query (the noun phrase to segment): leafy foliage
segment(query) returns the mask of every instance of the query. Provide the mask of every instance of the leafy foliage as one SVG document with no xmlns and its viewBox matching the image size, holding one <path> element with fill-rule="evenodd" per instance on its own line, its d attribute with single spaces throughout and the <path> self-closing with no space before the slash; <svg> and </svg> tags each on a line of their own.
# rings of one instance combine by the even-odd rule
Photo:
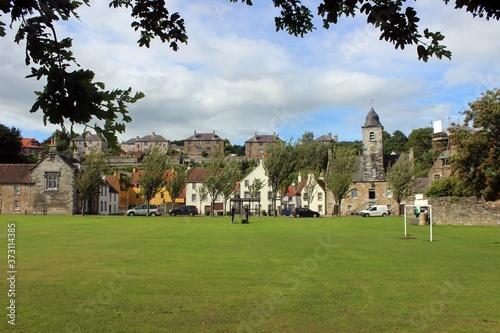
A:
<svg viewBox="0 0 500 333">
<path fill-rule="evenodd" d="M 306 174 L 310 171 L 319 173 L 325 170 L 327 166 L 328 160 L 328 149 L 332 148 L 334 144 L 326 144 L 319 142 L 312 141 L 303 141 L 296 146 L 297 154 L 297 165 L 296 169 L 304 171 Z"/>
<path fill-rule="evenodd" d="M 452 165 L 456 174 L 466 185 L 468 190 L 478 197 L 482 197 L 487 200 L 500 200 L 500 89 L 495 89 L 486 91 L 481 98 L 469 104 L 470 109 L 462 112 L 465 116 L 464 124 L 462 126 L 456 125 L 452 128 L 451 140 L 457 149 L 457 153 L 452 157 Z"/>
<path fill-rule="evenodd" d="M 84 213 L 84 202 L 93 197 L 98 191 L 102 182 L 102 178 L 105 174 L 105 171 L 107 164 L 105 153 L 101 153 L 94 149 L 89 153 L 78 171 L 77 178 L 75 182 L 75 186 L 80 193 L 82 201 L 82 216 Z"/>
<path fill-rule="evenodd" d="M 223 148 L 219 146 L 212 152 L 210 160 L 206 167 L 207 169 L 205 181 L 205 186 L 211 199 L 211 215 L 214 216 L 214 205 L 215 201 L 219 195 L 223 195 L 226 201 L 232 193 L 240 174 L 240 169 L 237 163 L 233 159 L 227 162 L 225 156 Z"/>
<path fill-rule="evenodd" d="M 414 194 L 416 184 L 416 180 L 414 176 L 413 167 L 408 155 L 403 153 L 399 158 L 395 164 L 388 166 L 386 176 L 389 188 L 392 192 L 393 197 L 396 202 L 400 204 L 402 200 Z"/>
<path fill-rule="evenodd" d="M 57 34 L 55 26 L 56 22 L 79 18 L 77 12 L 81 5 L 90 5 L 90 0 L 73 1 L 11 0 L 1 2 L 0 9 L 4 14 L 10 14 L 11 23 L 20 22 L 15 37 L 15 43 L 26 42 L 25 57 L 26 66 L 31 66 L 31 74 L 26 77 L 46 80 L 43 90 L 35 92 L 37 99 L 29 112 L 42 111 L 44 123 L 59 124 L 65 132 L 65 121 L 70 122 L 72 131 L 74 124 L 83 124 L 93 128 L 97 133 L 105 137 L 110 147 L 114 147 L 117 143 L 116 132 L 123 133 L 127 122 L 131 121 L 127 108 L 127 104 L 132 104 L 145 96 L 139 92 L 132 94 L 131 88 L 123 89 L 105 90 L 105 83 L 93 81 L 95 74 L 90 69 L 78 69 L 79 65 L 71 52 L 72 38 L 60 38 Z M 169 14 L 164 1 L 130 0 L 111 1 L 111 7 L 125 7 L 131 9 L 131 16 L 138 19 L 131 24 L 133 28 L 140 31 L 139 45 L 149 47 L 151 40 L 158 36 L 162 42 L 170 42 L 171 49 L 178 50 L 178 42 L 187 43 L 183 18 L 177 13 Z M 4 22 L 0 22 L 0 37 L 6 35 Z M 99 120 L 100 124 L 89 125 L 90 121 Z"/>
<path fill-rule="evenodd" d="M 252 182 L 248 185 L 249 194 L 250 198 L 257 198 L 261 190 L 265 187 L 266 183 L 266 182 L 259 179 L 254 178 Z"/>
<path fill-rule="evenodd" d="M 146 204 L 152 199 L 165 184 L 165 173 L 168 168 L 168 161 L 166 156 L 159 145 L 155 145 L 150 147 L 142 162 L 142 166 L 143 172 L 139 179 L 140 187 L 141 188 L 140 192 L 143 197 Z M 147 214 L 149 217 L 149 205 L 148 204 Z"/>
<path fill-rule="evenodd" d="M 359 15 L 365 15 L 367 24 L 370 24 L 379 29 L 380 33 L 379 39 L 392 43 L 396 49 L 402 49 L 410 45 L 415 45 L 418 58 L 426 62 L 429 58 L 434 56 L 439 59 L 446 58 L 451 58 L 451 52 L 443 45 L 444 35 L 439 31 L 431 31 L 427 28 L 421 30 L 418 25 L 420 18 L 414 7 L 407 5 L 408 0 L 323 0 L 316 2 L 318 16 L 322 18 L 323 28 L 329 29 L 332 24 L 337 24 L 340 18 Z M 316 29 L 313 22 L 315 18 L 309 5 L 304 5 L 298 0 L 273 0 L 274 6 L 280 8 L 280 15 L 275 18 L 276 31 L 284 30 L 293 35 L 302 37 Z M 500 7 L 496 2 L 489 0 L 455 0 L 455 8 L 460 9 L 464 8 L 474 16 L 489 19 L 500 19 Z M 249 5 L 253 5 L 251 0 L 241 0 Z M 443 0 L 447 5 L 451 0 Z M 229 0 L 233 2 L 240 2 L 237 0 Z"/>
<path fill-rule="evenodd" d="M 178 165 L 172 168 L 170 173 L 165 180 L 164 186 L 168 193 L 172 201 L 172 209 L 174 208 L 176 199 L 179 198 L 182 191 L 186 185 L 187 181 L 192 170 L 185 165 L 181 164 L 183 165 Z"/>
<path fill-rule="evenodd" d="M 407 152 L 408 148 L 408 139 L 404 133 L 399 130 L 395 130 L 392 135 L 391 135 L 384 131 L 387 136 L 388 137 L 384 137 L 384 155 L 390 155 L 392 152 L 399 153 Z"/>
<path fill-rule="evenodd" d="M 224 199 L 224 208 L 227 204 L 227 200 L 235 193 L 236 184 L 242 175 L 239 163 L 233 159 L 229 159 L 224 166 L 224 177 L 225 183 L 222 188 L 221 193 Z M 226 209 L 223 210 L 226 211 Z"/>
<path fill-rule="evenodd" d="M 408 148 L 413 148 L 414 160 L 414 169 L 415 177 L 426 177 L 429 170 L 432 166 L 435 158 L 432 154 L 432 138 L 433 130 L 430 126 L 426 128 L 421 128 L 413 130 L 410 134 L 408 138 Z"/>
<path fill-rule="evenodd" d="M 424 193 L 426 197 L 436 197 L 457 196 L 463 196 L 467 195 L 464 189 L 464 185 L 462 181 L 456 177 L 451 177 L 449 178 L 441 178 L 434 181 L 431 184 L 425 191 Z"/>
<path fill-rule="evenodd" d="M 296 148 L 292 141 L 285 142 L 276 137 L 266 148 L 266 155 L 267 157 L 264 161 L 263 167 L 268 178 L 268 182 L 271 186 L 272 194 L 272 205 L 275 213 L 275 217 L 277 216 L 276 205 L 276 201 L 277 197 L 280 192 L 280 189 L 286 189 L 288 182 L 296 169 L 297 160 L 296 152 Z"/>
<path fill-rule="evenodd" d="M 22 138 L 20 130 L 14 127 L 9 128 L 1 123 L 0 125 L 0 163 L 15 163 L 21 161 L 21 153 L 22 147 L 21 140 Z"/>
<path fill-rule="evenodd" d="M 338 206 L 341 206 L 342 200 L 349 194 L 352 189 L 352 183 L 355 174 L 358 170 L 357 155 L 356 149 L 344 146 L 337 146 L 329 155 L 328 162 L 328 166 L 325 179 L 327 189 L 331 191 Z"/>
</svg>

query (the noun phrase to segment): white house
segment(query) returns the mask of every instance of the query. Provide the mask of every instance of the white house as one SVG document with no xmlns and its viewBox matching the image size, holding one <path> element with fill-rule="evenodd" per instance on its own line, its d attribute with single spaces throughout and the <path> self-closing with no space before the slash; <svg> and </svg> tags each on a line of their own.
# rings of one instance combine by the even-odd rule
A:
<svg viewBox="0 0 500 333">
<path fill-rule="evenodd" d="M 248 175 L 241 180 L 239 190 L 239 198 L 250 198 L 250 193 L 249 186 L 258 180 L 262 181 L 264 183 L 264 187 L 261 189 L 256 198 L 260 199 L 260 204 L 257 202 L 252 202 L 250 209 L 252 213 L 257 214 L 258 211 L 266 210 L 267 213 L 272 214 L 273 210 L 272 201 L 272 189 L 265 173 L 264 164 L 264 160 L 257 160 L 257 167 L 251 171 Z M 280 201 L 276 204 L 279 205 Z"/>
<path fill-rule="evenodd" d="M 208 194 L 202 195 L 200 191 L 205 182 L 206 172 L 206 168 L 196 168 L 192 170 L 189 176 L 186 187 L 186 196 L 185 205 L 192 205 L 197 207 L 200 215 L 204 215 L 210 211 L 211 202 L 211 198 Z M 223 203 L 222 196 L 218 196 L 214 203 L 214 212 L 223 212 Z"/>
<path fill-rule="evenodd" d="M 119 202 L 118 197 L 118 192 L 109 184 L 105 181 L 102 181 L 100 186 L 98 200 L 98 215 L 104 215 L 117 214 L 119 213 L 118 204 Z"/>
<path fill-rule="evenodd" d="M 309 173 L 306 180 L 303 180 L 299 172 L 298 180 L 298 184 L 295 197 L 295 201 L 290 200 L 289 206 L 292 211 L 295 207 L 306 207 L 314 211 L 316 211 L 322 215 L 326 214 L 325 208 L 326 206 L 326 187 L 324 182 L 322 178 L 316 180 L 313 173 Z M 308 200 L 310 197 L 310 201 Z"/>
</svg>

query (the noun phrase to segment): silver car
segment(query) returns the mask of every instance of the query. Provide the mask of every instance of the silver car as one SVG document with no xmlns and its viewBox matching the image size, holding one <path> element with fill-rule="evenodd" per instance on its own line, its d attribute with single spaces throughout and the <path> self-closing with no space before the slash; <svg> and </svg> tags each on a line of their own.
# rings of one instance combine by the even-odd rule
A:
<svg viewBox="0 0 500 333">
<path fill-rule="evenodd" d="M 148 205 L 144 204 L 143 205 L 139 205 L 134 208 L 130 209 L 126 212 L 126 215 L 131 216 L 136 216 L 134 215 L 142 216 L 146 216 L 147 214 L 147 206 Z M 158 216 L 162 215 L 163 211 L 162 208 L 156 205 L 149 205 L 149 215 L 152 216 Z"/>
</svg>

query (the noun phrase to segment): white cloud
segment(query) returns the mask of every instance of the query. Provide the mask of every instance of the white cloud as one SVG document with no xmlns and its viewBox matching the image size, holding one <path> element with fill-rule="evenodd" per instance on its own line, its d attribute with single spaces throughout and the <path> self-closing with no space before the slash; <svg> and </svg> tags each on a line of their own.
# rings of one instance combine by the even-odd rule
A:
<svg viewBox="0 0 500 333">
<path fill-rule="evenodd" d="M 169 2 L 169 9 L 180 12 L 185 18 L 189 36 L 188 45 L 182 45 L 177 53 L 157 41 L 149 48 L 139 48 L 136 43 L 139 36 L 130 26 L 132 20 L 126 10 L 108 9 L 106 3 L 94 3 L 80 13 L 81 21 L 61 26 L 60 35 L 70 34 L 74 39 L 74 53 L 80 64 L 95 71 L 97 80 L 105 82 L 108 89 L 133 87 L 133 91 L 143 91 L 147 97 L 129 108 L 134 121 L 127 125 L 127 132 L 118 137 L 123 140 L 156 132 L 171 140 L 189 137 L 195 129 L 199 132 L 216 132 L 234 143 L 241 144 L 255 133 L 279 133 L 284 137 L 299 138 L 306 131 L 313 131 L 317 136 L 331 132 L 343 140 L 360 139 L 362 125 L 372 100 L 386 130 L 392 132 L 399 129 L 408 134 L 415 128 L 430 126 L 431 120 L 455 115 L 487 89 L 498 86 L 500 67 L 496 58 L 500 51 L 500 44 L 496 39 L 499 23 L 470 18 L 469 14 L 444 6 L 436 10 L 435 1 L 426 0 L 414 3 L 422 19 L 420 26 L 442 31 L 446 36 L 445 43 L 453 52 L 452 61 L 431 59 L 428 63 L 418 62 L 414 46 L 397 51 L 387 42 L 378 40 L 379 32 L 366 24 L 363 16 L 343 19 L 325 32 L 319 23 L 316 31 L 302 39 L 289 36 L 284 32 L 275 33 L 273 17 L 277 13 L 271 2 L 257 4 L 253 7 L 216 0 L 211 1 Z M 23 78 L 30 71 L 24 66 L 24 50 L 8 40 L 12 36 L 0 39 L 0 47 L 7 51 L 0 54 L 2 77 L 0 85 L 1 122 L 28 132 L 42 129 L 41 115 L 27 113 L 35 99 L 33 90 L 40 89 L 39 81 Z M 42 133 L 50 133 L 54 127 L 49 127 Z"/>
</svg>

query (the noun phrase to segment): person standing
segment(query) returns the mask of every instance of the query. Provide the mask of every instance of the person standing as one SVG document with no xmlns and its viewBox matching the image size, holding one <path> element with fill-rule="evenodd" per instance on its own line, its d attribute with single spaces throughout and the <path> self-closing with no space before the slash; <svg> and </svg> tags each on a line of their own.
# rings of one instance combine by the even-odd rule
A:
<svg viewBox="0 0 500 333">
<path fill-rule="evenodd" d="M 249 223 L 249 208 L 246 204 L 244 207 L 245 217 L 246 223 Z"/>
<path fill-rule="evenodd" d="M 231 223 L 234 223 L 235 212 L 236 210 L 235 204 L 233 204 L 231 210 Z"/>
</svg>

